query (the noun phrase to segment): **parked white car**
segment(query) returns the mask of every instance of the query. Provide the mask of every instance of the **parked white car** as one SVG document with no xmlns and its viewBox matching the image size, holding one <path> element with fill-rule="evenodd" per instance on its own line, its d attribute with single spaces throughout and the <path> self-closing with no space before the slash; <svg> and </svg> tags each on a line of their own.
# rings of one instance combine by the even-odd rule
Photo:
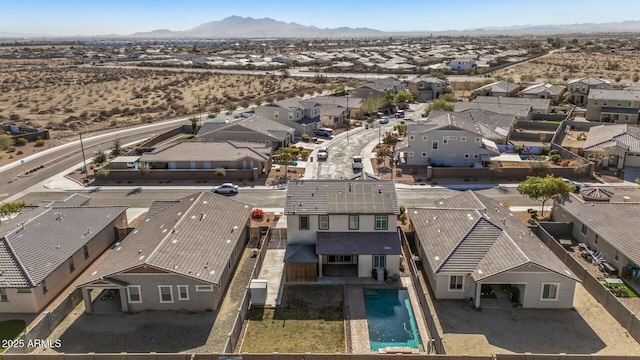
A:
<svg viewBox="0 0 640 360">
<path fill-rule="evenodd" d="M 319 160 L 326 160 L 328 157 L 328 151 L 326 147 L 323 147 L 318 150 L 317 156 Z"/>
<path fill-rule="evenodd" d="M 214 193 L 223 194 L 237 194 L 238 192 L 238 185 L 235 185 L 231 183 L 224 183 L 224 184 L 217 186 L 216 185 L 213 189 Z"/>
</svg>

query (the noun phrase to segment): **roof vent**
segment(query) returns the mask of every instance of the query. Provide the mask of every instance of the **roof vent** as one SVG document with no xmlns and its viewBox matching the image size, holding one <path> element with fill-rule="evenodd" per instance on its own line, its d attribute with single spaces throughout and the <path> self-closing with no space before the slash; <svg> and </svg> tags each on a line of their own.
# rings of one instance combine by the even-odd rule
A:
<svg viewBox="0 0 640 360">
<path fill-rule="evenodd" d="M 138 251 L 138 254 L 141 254 L 142 252 L 142 251 L 140 248 Z"/>
<path fill-rule="evenodd" d="M 382 189 L 378 189 L 378 193 L 381 194 L 382 193 Z"/>
<path fill-rule="evenodd" d="M 312 191 L 311 196 L 314 197 L 314 193 Z"/>
<path fill-rule="evenodd" d="M 203 212 L 201 212 L 200 215 L 200 221 L 202 221 L 206 216 L 207 215 Z"/>
</svg>

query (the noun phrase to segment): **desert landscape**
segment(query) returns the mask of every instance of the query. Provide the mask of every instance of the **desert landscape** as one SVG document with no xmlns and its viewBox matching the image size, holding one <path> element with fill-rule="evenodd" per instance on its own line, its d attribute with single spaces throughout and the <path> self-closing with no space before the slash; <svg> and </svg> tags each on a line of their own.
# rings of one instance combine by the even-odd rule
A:
<svg viewBox="0 0 640 360">
<path fill-rule="evenodd" d="M 517 81 L 523 81 L 523 77 L 530 80 L 543 81 L 552 80 L 560 82 L 587 76 L 594 76 L 610 80 L 620 84 L 628 84 L 637 83 L 640 77 L 639 71 L 640 67 L 640 58 L 637 51 L 603 52 L 588 52 L 556 52 L 528 61 L 493 72 L 492 76 L 512 77 Z"/>
<path fill-rule="evenodd" d="M 194 114 L 199 110 L 214 117 L 224 111 L 233 110 L 289 97 L 322 92 L 329 84 L 315 84 L 312 78 L 297 78 L 278 75 L 236 75 L 211 72 L 183 72 L 155 70 L 89 67 L 52 68 L 23 67 L 0 72 L 0 122 L 10 122 L 49 130 L 53 138 L 59 139 L 71 136 L 80 130 L 87 133 L 94 131 L 154 122 L 165 119 Z M 330 79 L 335 83 L 343 82 L 339 79 Z"/>
</svg>

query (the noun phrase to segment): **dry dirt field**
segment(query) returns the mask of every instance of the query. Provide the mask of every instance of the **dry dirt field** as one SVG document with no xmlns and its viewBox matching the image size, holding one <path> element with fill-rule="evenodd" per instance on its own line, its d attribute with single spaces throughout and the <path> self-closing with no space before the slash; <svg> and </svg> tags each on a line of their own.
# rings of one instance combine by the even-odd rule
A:
<svg viewBox="0 0 640 360">
<path fill-rule="evenodd" d="M 633 78 L 638 72 L 640 68 L 640 55 L 638 51 L 626 51 L 617 53 L 603 52 L 555 53 L 546 55 L 536 59 L 502 69 L 491 74 L 497 76 L 513 77 L 517 81 L 523 75 L 534 75 L 540 82 L 549 79 L 560 81 L 588 76 L 595 76 L 614 81 L 617 77 L 621 79 L 620 83 L 633 84 Z"/>
<path fill-rule="evenodd" d="M 212 72 L 183 72 L 91 67 L 65 68 L 37 68 L 23 66 L 19 69 L 0 71 L 0 122 L 10 122 L 49 129 L 54 139 L 72 135 L 78 131 L 89 132 L 107 128 L 128 126 L 197 113 L 199 106 L 203 113 L 224 109 L 242 107 L 280 99 L 323 91 L 328 84 L 314 84 L 312 78 L 298 78 L 270 75 L 265 76 L 220 74 Z"/>
</svg>

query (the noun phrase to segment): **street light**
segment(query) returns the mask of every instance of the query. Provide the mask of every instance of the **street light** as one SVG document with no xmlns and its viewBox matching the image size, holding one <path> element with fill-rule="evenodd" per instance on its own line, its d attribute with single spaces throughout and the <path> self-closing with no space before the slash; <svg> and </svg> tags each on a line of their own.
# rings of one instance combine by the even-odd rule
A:
<svg viewBox="0 0 640 360">
<path fill-rule="evenodd" d="M 84 150 L 82 136 L 81 132 L 79 132 L 81 149 L 82 151 L 83 162 L 84 166 L 85 180 L 86 180 L 88 176 L 88 172 L 86 163 L 86 159 Z"/>
</svg>

